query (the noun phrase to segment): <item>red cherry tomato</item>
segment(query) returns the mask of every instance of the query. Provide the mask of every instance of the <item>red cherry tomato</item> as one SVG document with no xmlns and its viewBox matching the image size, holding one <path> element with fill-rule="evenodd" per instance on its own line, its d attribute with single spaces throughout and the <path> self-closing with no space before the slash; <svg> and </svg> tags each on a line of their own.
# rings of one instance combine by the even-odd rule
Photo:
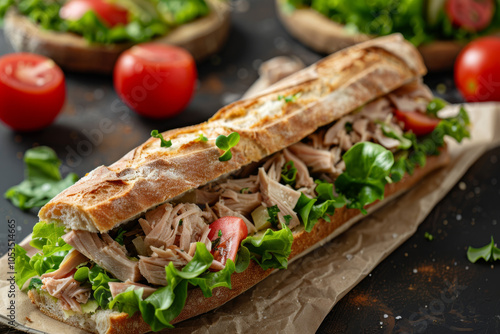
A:
<svg viewBox="0 0 500 334">
<path fill-rule="evenodd" d="M 500 38 L 494 37 L 484 37 L 476 40 L 468 44 L 460 53 L 455 63 L 454 72 L 455 84 L 466 100 L 471 102 L 480 101 L 500 101 Z"/>
<path fill-rule="evenodd" d="M 446 4 L 446 12 L 451 22 L 455 25 L 466 30 L 474 32 L 480 31 L 488 27 L 491 22 L 495 8 L 494 1 L 492 0 L 448 0 Z"/>
<path fill-rule="evenodd" d="M 126 102 L 128 106 L 143 116 L 154 118 L 163 118 L 175 116 L 185 109 L 191 99 L 194 92 L 197 75 L 196 67 L 193 57 L 184 49 L 174 46 L 151 43 L 137 45 L 126 51 L 119 57 L 114 70 L 114 87 L 121 99 Z"/>
<path fill-rule="evenodd" d="M 408 112 L 406 111 L 395 110 L 394 115 L 398 120 L 403 122 L 405 126 L 404 129 L 406 131 L 411 131 L 418 136 L 422 136 L 431 133 L 439 123 L 440 119 L 436 118 L 432 118 L 422 113 L 415 111 Z"/>
<path fill-rule="evenodd" d="M 246 225 L 242 219 L 237 217 L 227 216 L 218 219 L 210 225 L 210 231 L 207 237 L 212 241 L 219 239 L 217 245 L 213 248 L 211 252 L 215 259 L 225 265 L 227 259 L 235 260 L 241 241 L 247 237 L 248 233 Z"/>
<path fill-rule="evenodd" d="M 83 15 L 89 11 L 93 11 L 108 27 L 113 27 L 119 24 L 126 25 L 128 22 L 128 12 L 126 9 L 104 0 L 70 0 L 60 9 L 60 17 L 69 20 L 79 20 Z"/>
<path fill-rule="evenodd" d="M 0 57 L 0 119 L 12 129 L 20 131 L 27 131 L 38 130 L 51 124 L 62 109 L 65 98 L 65 83 L 63 71 L 50 59 L 39 55 L 27 53 L 15 53 Z"/>
</svg>

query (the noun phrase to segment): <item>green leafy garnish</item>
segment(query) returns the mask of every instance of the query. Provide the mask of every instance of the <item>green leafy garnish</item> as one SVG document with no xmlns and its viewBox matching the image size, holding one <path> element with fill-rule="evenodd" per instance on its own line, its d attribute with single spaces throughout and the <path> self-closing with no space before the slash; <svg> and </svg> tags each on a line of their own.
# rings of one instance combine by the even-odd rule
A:
<svg viewBox="0 0 500 334">
<path fill-rule="evenodd" d="M 172 146 L 172 141 L 170 140 L 165 140 L 162 134 L 157 131 L 159 130 L 152 130 L 151 132 L 151 136 L 154 138 L 160 139 L 160 145 L 161 147 L 165 147 L 167 148 Z"/>
<path fill-rule="evenodd" d="M 221 240 L 222 234 L 222 230 L 219 230 L 218 233 L 218 237 L 212 241 L 212 250 L 217 250 Z"/>
<path fill-rule="evenodd" d="M 425 232 L 424 237 L 426 239 L 429 241 L 433 241 L 434 240 L 434 236 L 428 232 Z"/>
<path fill-rule="evenodd" d="M 449 104 L 444 100 L 436 97 L 437 98 L 432 99 L 430 103 L 427 106 L 426 110 L 427 114 L 432 116 L 437 117 L 437 113 L 441 110 L 446 106 Z"/>
<path fill-rule="evenodd" d="M 473 263 L 477 262 L 481 258 L 485 260 L 486 262 L 491 261 L 495 261 L 500 259 L 500 249 L 496 247 L 494 241 L 493 236 L 491 236 L 491 242 L 487 245 L 480 248 L 474 248 L 469 246 L 467 253 L 467 257 L 469 261 Z"/>
<path fill-rule="evenodd" d="M 195 139 L 196 142 L 207 142 L 208 140 L 208 139 L 205 135 L 201 133 L 198 138 Z"/>
<path fill-rule="evenodd" d="M 280 210 L 277 205 L 273 205 L 275 206 L 267 207 L 267 211 L 269 216 L 269 218 L 267 221 L 271 223 L 271 226 L 276 227 L 278 227 L 280 222 L 279 221 L 278 214 L 280 211 Z"/>
<path fill-rule="evenodd" d="M 34 268 L 30 264 L 30 259 L 28 255 L 26 250 L 17 244 L 16 244 L 14 248 L 15 254 L 15 272 L 16 270 L 15 278 L 15 282 L 21 290 L 24 284 L 25 284 L 27 280 L 37 275 L 37 273 Z"/>
<path fill-rule="evenodd" d="M 208 251 L 203 243 L 197 243 L 195 255 L 191 261 L 181 270 L 176 269 L 172 262 L 165 268 L 168 285 L 157 290 L 146 299 L 142 300 L 143 288 L 135 290 L 131 287 L 124 292 L 116 296 L 109 305 L 109 308 L 115 308 L 132 316 L 135 312 L 140 311 L 145 322 L 148 323 L 153 331 L 158 331 L 165 328 L 173 328 L 170 322 L 178 316 L 184 307 L 187 296 L 188 284 L 200 287 L 205 297 L 210 297 L 214 288 L 219 287 L 224 287 L 231 288 L 231 282 L 230 278 L 232 274 L 236 269 L 232 260 L 228 259 L 223 270 L 216 272 L 207 272 L 213 261 L 213 257 Z"/>
<path fill-rule="evenodd" d="M 301 93 L 299 91 L 299 93 L 288 95 L 289 96 L 278 95 L 278 101 L 284 100 L 286 102 L 284 103 L 289 103 L 296 102 L 296 100 L 300 97 Z"/>
<path fill-rule="evenodd" d="M 217 147 L 225 152 L 219 157 L 219 161 L 227 161 L 231 159 L 232 157 L 231 148 L 235 147 L 238 143 L 240 139 L 240 135 L 236 132 L 233 132 L 227 136 L 223 135 L 221 135 L 217 137 L 215 142 Z"/>
<path fill-rule="evenodd" d="M 27 210 L 36 207 L 40 207 L 44 205 L 63 190 L 72 185 L 78 180 L 78 176 L 73 173 L 68 174 L 63 180 L 59 170 L 61 163 L 56 154 L 51 148 L 45 146 L 41 146 L 27 150 L 24 156 L 25 170 L 25 180 L 19 184 L 8 189 L 4 195 L 7 199 L 11 200 L 13 204 L 23 210 Z"/>
<path fill-rule="evenodd" d="M 95 299 L 101 308 L 106 309 L 112 298 L 108 282 L 121 282 L 117 279 L 111 278 L 105 270 L 96 264 L 88 271 L 88 280 L 92 285 L 93 295 Z M 81 277 L 78 278 L 82 279 Z"/>
<path fill-rule="evenodd" d="M 43 284 L 43 282 L 38 278 L 32 278 L 28 286 L 28 290 L 30 290 L 34 289 L 39 290 Z"/>
<path fill-rule="evenodd" d="M 302 193 L 294 209 L 294 211 L 298 213 L 301 218 L 303 224 L 306 231 L 310 232 L 319 219 L 323 219 L 328 222 L 330 222 L 330 216 L 334 214 L 336 208 L 341 208 L 346 204 L 345 199 L 341 196 L 334 196 L 333 191 L 333 184 L 319 180 L 316 180 L 317 187 L 316 185 L 315 192 L 319 195 L 315 198 L 310 198 Z"/>
<path fill-rule="evenodd" d="M 262 269 L 266 270 L 270 268 L 281 269 L 286 269 L 288 264 L 288 258 L 291 252 L 291 248 L 293 241 L 293 234 L 286 224 L 281 224 L 282 228 L 278 232 L 268 228 L 263 235 L 257 237 L 255 236 L 250 236 L 243 240 L 240 247 L 246 247 L 250 253 L 250 257 L 260 265 Z"/>
<path fill-rule="evenodd" d="M 346 133 L 348 133 L 348 134 L 352 132 L 353 130 L 353 123 L 349 122 L 346 122 L 344 126 Z"/>
<path fill-rule="evenodd" d="M 241 194 L 249 194 L 250 192 L 248 187 L 244 187 L 246 188 L 242 188 L 240 191 Z"/>
<path fill-rule="evenodd" d="M 285 224 L 288 226 L 290 222 L 293 218 L 291 215 L 287 215 L 283 216 L 283 217 L 285 221 Z"/>
<path fill-rule="evenodd" d="M 289 185 L 293 187 L 295 185 L 297 173 L 297 169 L 295 168 L 294 163 L 293 161 L 288 161 L 283 167 L 281 173 L 281 179 L 283 183 Z"/>
<path fill-rule="evenodd" d="M 386 137 L 392 138 L 398 140 L 400 143 L 396 149 L 400 149 L 404 150 L 408 149 L 412 146 L 412 142 L 408 138 L 404 137 L 404 135 L 397 133 L 395 129 L 389 124 L 383 122 L 379 122 L 380 125 L 383 133 Z"/>
<path fill-rule="evenodd" d="M 248 268 L 250 261 L 250 253 L 247 247 L 240 247 L 238 251 L 235 266 L 235 272 L 239 273 L 243 272 Z"/>
<path fill-rule="evenodd" d="M 120 245 L 124 245 L 124 234 L 127 232 L 121 228 L 120 228 L 118 232 L 118 234 L 114 240 L 120 244 Z"/>
<path fill-rule="evenodd" d="M 346 166 L 345 172 L 338 177 L 335 182 L 336 191 L 344 195 L 347 200 L 347 207 L 359 209 L 366 214 L 365 206 L 376 201 L 384 198 L 384 192 L 386 183 L 390 180 L 389 177 L 394 162 L 394 158 L 392 153 L 380 145 L 369 142 L 362 142 L 355 145 L 342 156 Z"/>
<path fill-rule="evenodd" d="M 33 229 L 32 239 L 30 245 L 42 251 L 34 254 L 31 259 L 27 256 L 25 249 L 17 245 L 15 247 L 16 256 L 15 260 L 16 276 L 15 274 L 16 284 L 21 288 L 28 279 L 36 275 L 40 276 L 51 271 L 57 270 L 64 258 L 73 247 L 65 243 L 61 237 L 65 234 L 65 230 L 64 226 L 53 223 L 47 223 L 42 221 L 36 224 Z"/>
</svg>

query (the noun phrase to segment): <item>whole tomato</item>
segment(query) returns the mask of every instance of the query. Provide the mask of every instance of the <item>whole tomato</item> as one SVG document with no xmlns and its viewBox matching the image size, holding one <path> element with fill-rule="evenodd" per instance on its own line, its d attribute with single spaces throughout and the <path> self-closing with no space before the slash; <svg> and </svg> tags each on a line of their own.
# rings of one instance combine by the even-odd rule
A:
<svg viewBox="0 0 500 334">
<path fill-rule="evenodd" d="M 484 37 L 471 42 L 460 53 L 455 63 L 454 70 L 455 84 L 465 99 L 470 102 L 487 101 L 500 101 L 500 38 L 492 37 Z"/>
<path fill-rule="evenodd" d="M 114 70 L 114 87 L 121 99 L 131 108 L 143 116 L 154 118 L 163 118 L 172 117 L 183 111 L 190 101 L 194 92 L 197 75 L 196 67 L 193 57 L 184 49 L 174 46 L 170 46 L 153 43 L 146 43 L 137 45 L 126 51 L 119 57 Z"/>
<path fill-rule="evenodd" d="M 27 53 L 14 53 L 0 57 L 0 119 L 13 130 L 24 131 L 38 130 L 51 124 L 60 112 L 64 104 L 65 98 L 65 81 L 63 71 L 50 59 L 39 55 Z"/>
</svg>

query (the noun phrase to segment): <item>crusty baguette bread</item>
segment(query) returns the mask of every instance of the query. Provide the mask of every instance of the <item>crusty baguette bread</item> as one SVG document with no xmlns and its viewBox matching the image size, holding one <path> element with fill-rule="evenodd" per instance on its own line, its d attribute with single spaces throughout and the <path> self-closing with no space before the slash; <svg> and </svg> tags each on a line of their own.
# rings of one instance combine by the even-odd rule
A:
<svg viewBox="0 0 500 334">
<path fill-rule="evenodd" d="M 124 43 L 108 45 L 96 44 L 90 44 L 82 37 L 75 34 L 45 30 L 32 22 L 26 17 L 21 15 L 14 10 L 10 10 L 6 15 L 4 25 L 5 34 L 16 51 L 37 53 L 49 57 L 66 70 L 74 71 L 104 73 L 111 73 L 118 56 L 125 50 L 131 47 L 131 43 Z M 179 46 L 188 50 L 196 60 L 201 60 L 218 51 L 224 43 L 228 35 L 230 26 L 230 9 L 228 3 L 217 0 L 208 0 L 211 10 L 209 15 L 178 27 L 165 36 L 157 38 L 154 42 Z"/>
<path fill-rule="evenodd" d="M 42 312 L 58 320 L 94 333 L 106 334 L 123 333 L 135 334 L 144 333 L 150 330 L 149 326 L 145 323 L 139 313 L 129 318 L 127 314 L 109 310 L 97 312 L 93 315 L 87 314 L 76 314 L 66 317 L 55 300 L 46 293 L 37 293 L 36 290 L 30 290 L 29 296 L 33 303 L 39 307 Z M 243 273 L 236 273 L 231 277 L 232 289 L 222 288 L 216 288 L 212 297 L 208 298 L 203 297 L 200 289 L 194 289 L 189 291 L 185 307 L 181 313 L 172 323 L 176 323 L 207 312 L 222 305 L 249 289 L 272 273 L 271 269 L 264 272 L 255 262 L 251 262 L 249 268 Z M 302 229 L 294 230 L 294 240 L 290 260 L 295 260 L 327 242 L 347 229 L 364 216 L 357 210 L 344 208 L 336 210 L 330 223 L 321 220 L 309 234 Z M 387 185 L 385 193 L 386 198 L 382 201 L 371 204 L 367 210 L 370 212 L 411 188 L 428 174 L 434 170 L 445 165 L 449 162 L 449 156 L 444 149 L 440 155 L 428 158 L 425 167 L 417 168 L 412 176 L 406 175 L 400 182 Z"/>
<path fill-rule="evenodd" d="M 329 19 L 323 15 L 312 9 L 299 9 L 292 12 L 284 12 L 282 4 L 283 0 L 276 0 L 276 6 L 279 18 L 284 26 L 293 37 L 317 52 L 329 54 L 358 43 L 377 37 L 359 33 L 353 33 L 345 29 L 343 25 L 335 22 Z M 440 71 L 452 68 L 455 60 L 465 43 L 458 41 L 436 41 L 431 43 L 422 45 L 418 47 L 428 71 Z"/>
<path fill-rule="evenodd" d="M 109 167 L 99 167 L 57 196 L 39 211 L 40 220 L 59 220 L 71 229 L 106 232 L 122 223 L 137 217 L 149 209 L 251 163 L 257 161 L 302 139 L 320 127 L 336 120 L 368 102 L 418 78 L 426 72 L 420 56 L 413 46 L 404 40 L 401 35 L 392 35 L 348 48 L 330 56 L 272 86 L 259 96 L 236 102 L 222 109 L 209 121 L 195 126 L 164 132 L 164 137 L 172 140 L 173 145 L 169 148 L 161 148 L 159 140 L 152 138 Z M 241 135 L 240 143 L 232 149 L 233 157 L 229 162 L 219 162 L 221 151 L 215 144 L 216 137 L 222 134 L 226 135 L 234 131 Z M 302 97 L 295 103 L 282 105 L 278 100 L 278 95 L 288 96 L 300 92 Z M 208 138 L 208 143 L 195 141 L 201 132 Z"/>
</svg>

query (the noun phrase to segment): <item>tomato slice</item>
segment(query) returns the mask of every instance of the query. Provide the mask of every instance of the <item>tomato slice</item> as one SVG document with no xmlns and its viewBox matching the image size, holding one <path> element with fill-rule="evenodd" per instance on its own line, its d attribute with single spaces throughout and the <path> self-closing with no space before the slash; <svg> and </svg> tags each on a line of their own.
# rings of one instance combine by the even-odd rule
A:
<svg viewBox="0 0 500 334">
<path fill-rule="evenodd" d="M 490 25 L 495 8 L 494 0 L 448 0 L 446 4 L 446 13 L 453 24 L 461 28 L 474 32 L 478 32 L 486 28 Z"/>
<path fill-rule="evenodd" d="M 432 118 L 420 112 L 414 111 L 405 111 L 395 110 L 394 113 L 395 116 L 398 120 L 403 122 L 405 126 L 404 129 L 406 131 L 411 131 L 418 136 L 422 136 L 431 133 L 439 123 L 440 119 L 436 118 Z"/>
<path fill-rule="evenodd" d="M 89 11 L 94 11 L 97 16 L 110 28 L 120 24 L 125 25 L 128 23 L 128 11 L 124 8 L 103 0 L 70 0 L 60 9 L 60 17 L 67 20 L 78 20 Z"/>
<path fill-rule="evenodd" d="M 227 216 L 218 219 L 210 225 L 210 230 L 208 237 L 211 241 L 215 242 L 211 252 L 214 257 L 214 259 L 221 262 L 224 266 L 228 258 L 235 262 L 241 241 L 246 238 L 248 234 L 248 230 L 243 220 L 238 217 Z"/>
<path fill-rule="evenodd" d="M 0 119 L 14 130 L 29 131 L 40 129 L 51 124 L 61 110 L 65 99 L 65 83 L 63 71 L 50 59 L 39 55 L 27 53 L 16 53 L 0 57 Z"/>
</svg>

